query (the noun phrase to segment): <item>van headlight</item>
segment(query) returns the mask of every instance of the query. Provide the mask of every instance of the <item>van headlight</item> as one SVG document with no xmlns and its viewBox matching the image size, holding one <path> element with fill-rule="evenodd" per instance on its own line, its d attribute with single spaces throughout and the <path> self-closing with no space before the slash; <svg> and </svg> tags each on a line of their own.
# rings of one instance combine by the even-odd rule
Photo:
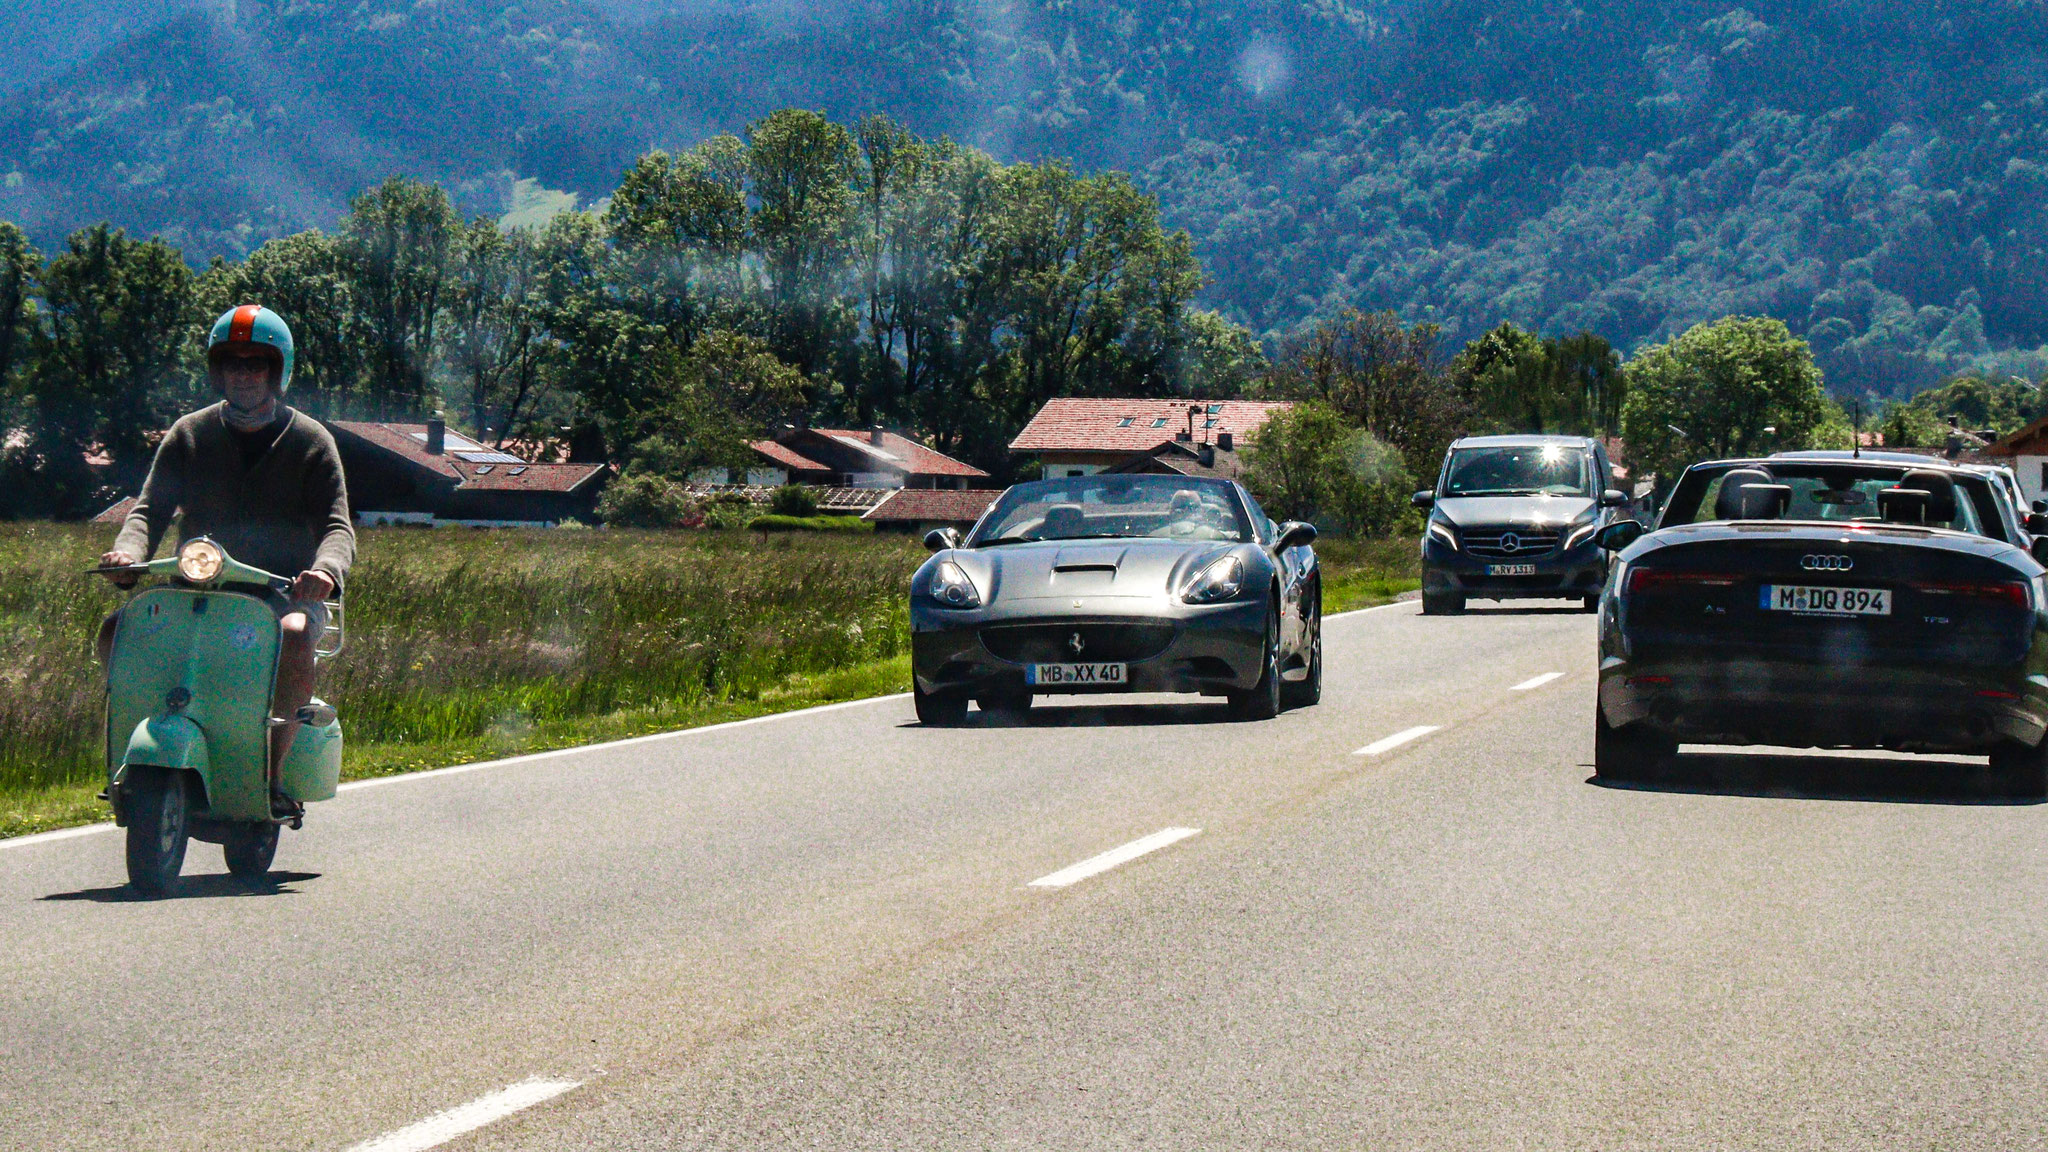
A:
<svg viewBox="0 0 2048 1152">
<path fill-rule="evenodd" d="M 1227 555 L 1208 564 L 1182 590 L 1182 601 L 1192 604 L 1214 603 L 1234 598 L 1242 592 L 1245 581 L 1245 565 L 1237 555 Z"/>
<path fill-rule="evenodd" d="M 1600 522 L 1595 520 L 1573 530 L 1567 538 L 1563 550 L 1567 551 L 1577 547 L 1590 538 L 1600 528 Z"/>
<path fill-rule="evenodd" d="M 968 609 L 978 607 L 983 603 L 980 594 L 963 569 L 955 561 L 947 560 L 939 563 L 933 573 L 928 595 L 941 606 L 956 609 Z"/>
<path fill-rule="evenodd" d="M 1432 519 L 1428 524 L 1428 532 L 1429 536 L 1454 551 L 1458 550 L 1459 542 L 1456 532 L 1446 523 Z"/>
<path fill-rule="evenodd" d="M 203 538 L 188 542 L 182 546 L 178 554 L 177 567 L 180 578 L 189 583 L 201 584 L 213 581 L 220 575 L 225 563 L 225 554 L 221 548 L 209 540 Z"/>
</svg>

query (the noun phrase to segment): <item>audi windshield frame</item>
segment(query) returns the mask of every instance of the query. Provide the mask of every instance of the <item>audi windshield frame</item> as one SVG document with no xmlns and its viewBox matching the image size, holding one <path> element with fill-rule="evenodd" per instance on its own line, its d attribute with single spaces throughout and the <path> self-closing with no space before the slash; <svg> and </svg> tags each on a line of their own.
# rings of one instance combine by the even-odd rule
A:
<svg viewBox="0 0 2048 1152">
<path fill-rule="evenodd" d="M 1713 461 L 1692 466 L 1678 481 L 1653 531 L 1607 530 L 1602 545 L 1617 550 L 1600 605 L 1595 774 L 1613 780 L 1653 775 L 1673 767 L 1679 744 L 1771 746 L 1989 755 L 1988 777 L 2001 787 L 2039 795 L 2048 784 L 2048 614 L 2048 586 L 2036 544 L 2011 523 L 1993 479 L 1974 469 L 1923 458 L 1860 458 L 1844 453 Z"/>
</svg>

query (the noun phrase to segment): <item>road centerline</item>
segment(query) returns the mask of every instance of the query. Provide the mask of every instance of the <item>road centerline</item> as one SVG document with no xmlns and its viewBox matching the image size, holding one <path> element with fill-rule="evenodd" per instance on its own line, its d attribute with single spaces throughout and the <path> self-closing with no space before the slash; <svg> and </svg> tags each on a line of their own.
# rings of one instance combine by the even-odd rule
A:
<svg viewBox="0 0 2048 1152">
<path fill-rule="evenodd" d="M 1060 888 L 1068 886 L 1198 834 L 1201 828 L 1169 827 L 1032 881 L 1026 886 L 1037 888 Z"/>
<path fill-rule="evenodd" d="M 1352 755 L 1369 756 L 1378 755 L 1441 730 L 1443 726 L 1435 725 L 1419 725 L 1392 734 L 1358 749 Z"/>
<path fill-rule="evenodd" d="M 515 1084 L 462 1105 L 433 1115 L 413 1124 L 351 1147 L 347 1152 L 423 1152 L 579 1087 L 581 1082 L 535 1078 Z"/>
<path fill-rule="evenodd" d="M 1552 671 L 1534 677 L 1512 686 L 1510 691 L 1528 691 L 1545 685 L 1562 677 L 1564 673 L 1556 671 Z"/>
</svg>

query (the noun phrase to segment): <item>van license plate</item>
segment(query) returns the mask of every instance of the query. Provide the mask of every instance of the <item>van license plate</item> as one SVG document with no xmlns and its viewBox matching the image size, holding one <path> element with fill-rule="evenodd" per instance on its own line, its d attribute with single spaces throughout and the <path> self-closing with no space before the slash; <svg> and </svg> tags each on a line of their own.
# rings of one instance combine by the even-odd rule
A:
<svg viewBox="0 0 2048 1152">
<path fill-rule="evenodd" d="M 1513 576 L 1536 575 L 1536 564 L 1493 564 L 1487 566 L 1487 575 L 1492 576 Z"/>
<path fill-rule="evenodd" d="M 1027 669 L 1027 684 L 1037 686 L 1101 685 L 1106 686 L 1122 686 L 1126 684 L 1127 665 L 1123 663 L 1053 663 L 1029 665 Z"/>
<path fill-rule="evenodd" d="M 1790 612 L 1800 614 L 1850 616 L 1888 616 L 1892 614 L 1891 591 L 1887 589 L 1850 588 L 1811 586 L 1767 585 L 1761 588 L 1760 607 L 1765 610 Z"/>
</svg>

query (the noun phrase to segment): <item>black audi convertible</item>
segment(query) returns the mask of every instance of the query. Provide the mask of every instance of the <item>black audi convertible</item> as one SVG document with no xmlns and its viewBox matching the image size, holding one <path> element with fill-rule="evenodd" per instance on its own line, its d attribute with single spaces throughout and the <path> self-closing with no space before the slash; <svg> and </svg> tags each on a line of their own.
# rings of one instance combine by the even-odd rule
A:
<svg viewBox="0 0 2048 1152">
<path fill-rule="evenodd" d="M 2048 784 L 2048 615 L 2048 584 L 2036 553 L 2048 552 L 2048 540 L 2028 545 L 2048 521 L 2036 513 L 2024 524 L 1983 473 L 1927 458 L 1805 454 L 1696 464 L 1677 483 L 1653 532 L 1624 521 L 1601 531 L 1601 544 L 1617 553 L 1601 603 L 1595 761 L 1600 778 L 1643 777 L 1669 766 L 1680 742 L 1988 754 L 1992 786 L 2037 794 Z"/>
</svg>

